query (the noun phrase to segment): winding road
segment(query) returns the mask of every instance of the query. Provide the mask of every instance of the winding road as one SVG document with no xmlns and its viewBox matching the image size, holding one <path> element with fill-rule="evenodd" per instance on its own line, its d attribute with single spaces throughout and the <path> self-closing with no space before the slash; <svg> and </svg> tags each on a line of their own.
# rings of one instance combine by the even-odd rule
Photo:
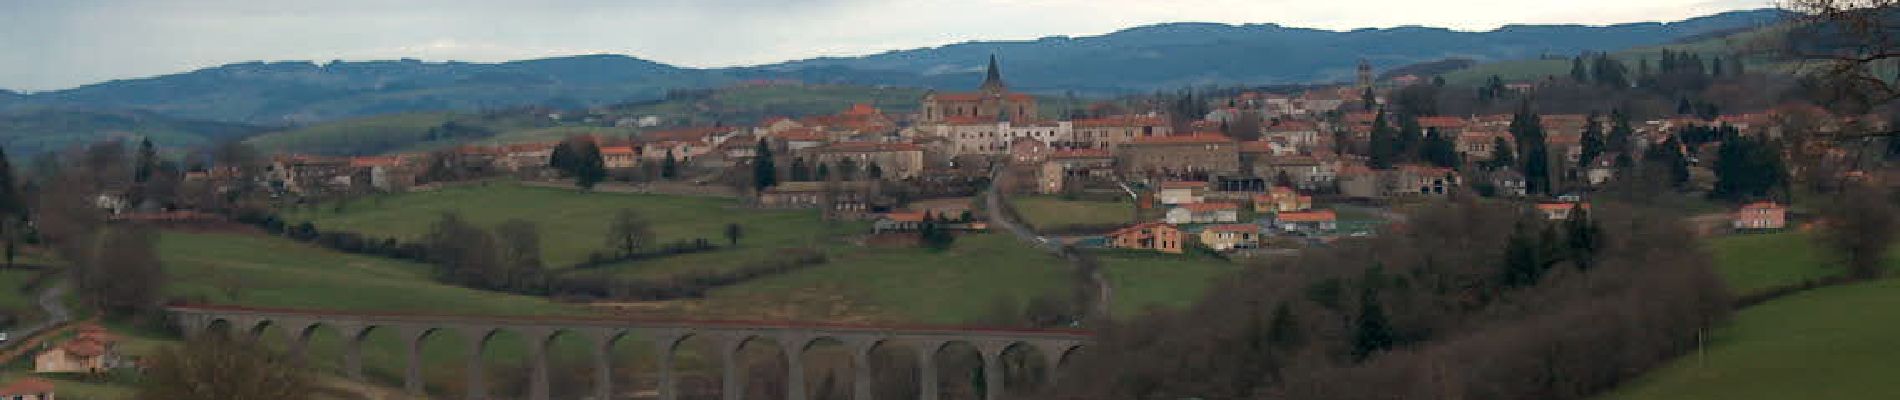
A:
<svg viewBox="0 0 1900 400">
<path fill-rule="evenodd" d="M 990 186 L 984 195 L 987 209 L 990 210 L 991 223 L 1002 227 L 1020 239 L 1039 249 L 1062 258 L 1068 262 L 1073 268 L 1087 270 L 1091 285 L 1095 288 L 1096 297 L 1090 307 L 1092 315 L 1106 319 L 1110 314 L 1114 288 L 1098 266 L 1093 266 L 1080 251 L 1055 239 L 1041 235 L 1011 219 L 1010 213 L 1003 212 L 1002 196 L 998 189 L 1002 186 L 1006 175 L 1003 167 L 994 167 Z"/>
</svg>

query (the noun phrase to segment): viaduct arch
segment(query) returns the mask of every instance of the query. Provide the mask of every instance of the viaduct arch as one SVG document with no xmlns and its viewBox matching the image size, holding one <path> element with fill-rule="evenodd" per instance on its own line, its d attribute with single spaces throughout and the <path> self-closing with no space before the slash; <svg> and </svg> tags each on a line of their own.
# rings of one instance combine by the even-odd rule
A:
<svg viewBox="0 0 1900 400">
<path fill-rule="evenodd" d="M 836 341 L 852 355 L 853 400 L 872 399 L 871 351 L 890 340 L 914 343 L 919 358 L 920 400 L 938 400 L 937 353 L 951 343 L 967 343 L 979 351 L 983 376 L 997 383 L 985 385 L 984 399 L 1001 399 L 1004 388 L 1001 356 L 1012 347 L 1028 346 L 1038 351 L 1046 368 L 1055 372 L 1071 353 L 1092 341 L 1088 331 L 1067 329 L 1012 329 L 935 326 L 900 326 L 722 321 L 668 321 L 551 317 L 504 317 L 342 312 L 221 306 L 175 306 L 166 308 L 188 338 L 199 336 L 219 326 L 254 338 L 269 331 L 284 332 L 292 356 L 299 356 L 319 329 L 331 329 L 345 338 L 343 371 L 348 378 L 364 381 L 362 347 L 370 330 L 392 329 L 407 346 L 404 388 L 410 395 L 423 396 L 422 341 L 433 332 L 451 331 L 463 337 L 468 345 L 466 391 L 470 399 L 486 398 L 481 356 L 490 336 L 507 331 L 526 339 L 530 369 L 529 399 L 549 400 L 548 346 L 557 335 L 575 335 L 587 341 L 593 364 L 594 398 L 606 399 L 612 394 L 611 347 L 624 336 L 636 335 L 648 339 L 658 354 L 659 399 L 676 400 L 679 396 L 673 362 L 681 344 L 689 338 L 702 338 L 715 344 L 723 371 L 721 394 L 728 400 L 738 400 L 744 392 L 737 359 L 741 346 L 751 340 L 768 340 L 776 343 L 787 361 L 787 400 L 807 400 L 802 355 L 819 341 Z"/>
</svg>

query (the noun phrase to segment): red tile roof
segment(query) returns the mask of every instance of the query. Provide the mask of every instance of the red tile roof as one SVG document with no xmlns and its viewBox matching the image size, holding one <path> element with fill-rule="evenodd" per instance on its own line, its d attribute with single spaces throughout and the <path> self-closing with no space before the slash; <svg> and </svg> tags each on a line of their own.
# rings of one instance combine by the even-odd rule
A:
<svg viewBox="0 0 1900 400">
<path fill-rule="evenodd" d="M 772 137 L 789 141 L 814 141 L 821 142 L 826 140 L 827 136 L 813 129 L 807 128 L 792 128 L 771 135 Z"/>
<path fill-rule="evenodd" d="M 1048 158 L 1055 159 L 1083 159 L 1110 158 L 1114 157 L 1113 153 L 1102 149 L 1072 149 L 1068 150 L 1058 150 L 1050 154 Z"/>
<path fill-rule="evenodd" d="M 1468 121 L 1462 118 L 1454 117 L 1421 117 L 1416 120 L 1422 128 L 1458 129 L 1468 125 Z"/>
<path fill-rule="evenodd" d="M 1282 222 L 1328 222 L 1337 220 L 1337 214 L 1331 210 L 1320 210 L 1316 211 L 1294 212 L 1283 212 L 1276 215 L 1276 220 Z"/>
<path fill-rule="evenodd" d="M 920 222 L 924 221 L 926 214 L 922 212 L 893 212 L 885 214 L 884 218 L 900 222 Z"/>
<path fill-rule="evenodd" d="M 1319 129 L 1318 123 L 1313 121 L 1295 120 L 1286 120 L 1264 129 L 1269 132 L 1288 132 L 1311 131 L 1315 131 Z"/>
<path fill-rule="evenodd" d="M 1179 207 L 1197 213 L 1230 210 L 1237 210 L 1240 208 L 1238 204 L 1232 203 L 1189 203 L 1179 205 Z"/>
<path fill-rule="evenodd" d="M 1536 209 L 1543 211 L 1548 211 L 1569 210 L 1581 206 L 1582 209 L 1587 210 L 1591 209 L 1589 204 L 1587 204 L 1560 202 L 1547 202 L 1535 204 Z"/>
<path fill-rule="evenodd" d="M 1153 126 L 1163 126 L 1167 124 L 1162 118 L 1153 116 L 1142 116 L 1122 115 L 1091 119 L 1079 119 L 1072 122 L 1074 127 L 1130 127 Z"/>
<path fill-rule="evenodd" d="M 1252 141 L 1241 142 L 1240 145 L 1239 151 L 1243 153 L 1268 153 L 1272 152 L 1272 143 L 1262 140 Z"/>
<path fill-rule="evenodd" d="M 886 152 L 909 151 L 920 151 L 925 150 L 920 146 L 908 143 L 855 142 L 837 142 L 822 147 L 818 151 L 831 153 L 844 152 Z"/>
<path fill-rule="evenodd" d="M 599 150 L 602 155 L 631 155 L 636 153 L 631 146 L 608 146 L 606 147 L 600 147 Z"/>
<path fill-rule="evenodd" d="M 1209 186 L 1209 182 L 1193 181 L 1164 181 L 1159 184 L 1159 187 L 1163 189 L 1184 189 L 1205 188 Z"/>
<path fill-rule="evenodd" d="M 1202 144 L 1225 143 L 1232 143 L 1233 139 L 1217 133 L 1197 133 L 1189 135 L 1164 136 L 1136 138 L 1131 144 Z"/>
<path fill-rule="evenodd" d="M 1249 224 L 1223 224 L 1221 225 L 1215 225 L 1207 227 L 1203 230 L 1213 232 L 1231 232 L 1252 233 L 1256 233 L 1260 231 L 1259 225 Z"/>
<path fill-rule="evenodd" d="M 0 396 L 15 396 L 38 395 L 55 392 L 55 385 L 51 382 L 46 380 L 35 378 L 24 378 L 12 382 L 0 388 Z"/>
<path fill-rule="evenodd" d="M 1155 228 L 1178 229 L 1171 225 L 1163 222 L 1147 222 L 1126 227 L 1110 232 L 1106 236 L 1112 237 L 1135 233 L 1145 229 Z"/>
</svg>

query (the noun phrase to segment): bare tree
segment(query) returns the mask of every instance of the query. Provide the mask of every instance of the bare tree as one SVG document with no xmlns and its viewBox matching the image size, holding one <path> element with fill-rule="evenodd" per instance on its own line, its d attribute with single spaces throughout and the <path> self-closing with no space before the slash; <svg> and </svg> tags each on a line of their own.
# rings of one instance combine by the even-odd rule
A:
<svg viewBox="0 0 1900 400">
<path fill-rule="evenodd" d="M 631 255 L 641 248 L 651 244 L 655 239 L 650 223 L 633 210 L 629 209 L 622 209 L 611 219 L 607 237 L 607 246 L 620 251 L 622 255 Z"/>
<path fill-rule="evenodd" d="M 1885 257 L 1895 239 L 1896 226 L 1900 226 L 1900 219 L 1887 190 L 1867 184 L 1852 184 L 1835 197 L 1834 203 L 1823 209 L 1825 229 L 1820 237 L 1823 244 L 1835 250 L 1847 266 L 1850 276 L 1859 279 L 1874 279 L 1882 274 Z"/>
<path fill-rule="evenodd" d="M 307 374 L 284 359 L 255 346 L 215 335 L 207 335 L 178 346 L 167 346 L 153 358 L 136 395 L 140 400 L 186 399 L 224 400 L 257 399 L 297 400 L 310 398 L 317 389 Z"/>
</svg>

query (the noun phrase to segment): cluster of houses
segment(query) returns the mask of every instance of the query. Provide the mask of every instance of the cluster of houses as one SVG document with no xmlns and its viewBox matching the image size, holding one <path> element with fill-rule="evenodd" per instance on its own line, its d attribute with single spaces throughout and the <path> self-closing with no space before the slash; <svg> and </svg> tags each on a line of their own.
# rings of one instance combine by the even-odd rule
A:
<svg viewBox="0 0 1900 400">
<path fill-rule="evenodd" d="M 1208 181 L 1164 181 L 1155 186 L 1143 203 L 1144 207 L 1157 203 L 1166 210 L 1161 220 L 1140 223 L 1109 232 L 1102 242 L 1106 247 L 1180 254 L 1197 245 L 1216 251 L 1241 251 L 1260 248 L 1267 238 L 1277 236 L 1312 238 L 1328 237 L 1339 232 L 1339 220 L 1336 211 L 1314 208 L 1313 196 L 1299 192 L 1295 187 L 1273 186 L 1262 192 L 1232 191 L 1216 191 Z"/>
</svg>

